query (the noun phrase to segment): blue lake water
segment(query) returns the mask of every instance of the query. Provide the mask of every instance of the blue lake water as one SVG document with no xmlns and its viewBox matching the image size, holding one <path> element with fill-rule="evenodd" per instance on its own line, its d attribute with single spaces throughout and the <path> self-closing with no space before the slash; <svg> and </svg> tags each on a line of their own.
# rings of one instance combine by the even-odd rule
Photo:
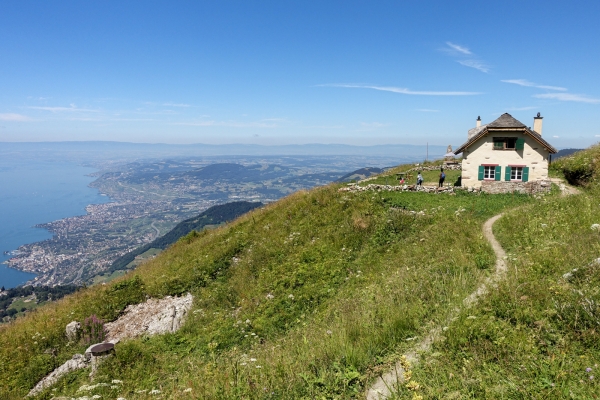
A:
<svg viewBox="0 0 600 400">
<path fill-rule="evenodd" d="M 68 217 L 85 214 L 85 207 L 89 204 L 98 204 L 110 201 L 106 196 L 100 195 L 98 191 L 87 186 L 96 178 L 85 176 L 95 170 L 68 163 L 24 160 L 9 156 L 2 156 L 0 160 L 0 264 L 8 259 L 12 256 L 3 254 L 7 251 L 15 250 L 21 245 L 45 240 L 52 236 L 47 230 L 32 227 L 35 225 Z M 0 286 L 8 288 L 20 285 L 33 278 L 35 275 L 8 268 L 5 263 L 0 265 Z"/>
</svg>

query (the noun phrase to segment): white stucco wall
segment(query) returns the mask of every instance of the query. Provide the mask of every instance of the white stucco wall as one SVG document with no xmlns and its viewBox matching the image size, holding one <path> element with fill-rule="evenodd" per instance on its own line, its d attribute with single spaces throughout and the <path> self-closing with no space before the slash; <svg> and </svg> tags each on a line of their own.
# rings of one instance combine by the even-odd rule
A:
<svg viewBox="0 0 600 400">
<path fill-rule="evenodd" d="M 529 167 L 529 181 L 548 179 L 548 159 L 549 151 L 531 137 L 518 132 L 502 131 L 489 132 L 489 133 L 471 145 L 462 153 L 463 157 L 462 166 L 462 186 L 480 188 L 482 181 L 478 181 L 478 174 L 479 166 L 483 164 L 497 164 L 501 166 L 501 181 L 504 181 L 505 175 L 505 167 L 511 165 L 521 165 Z M 493 137 L 512 137 L 525 139 L 524 150 L 493 150 Z"/>
</svg>

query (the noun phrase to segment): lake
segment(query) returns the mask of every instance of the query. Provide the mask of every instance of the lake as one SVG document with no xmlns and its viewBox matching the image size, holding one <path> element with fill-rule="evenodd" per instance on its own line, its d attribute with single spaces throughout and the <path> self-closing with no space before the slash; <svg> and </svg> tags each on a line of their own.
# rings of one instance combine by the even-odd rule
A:
<svg viewBox="0 0 600 400">
<path fill-rule="evenodd" d="M 0 263 L 8 260 L 12 256 L 4 254 L 5 251 L 14 251 L 21 245 L 45 240 L 52 236 L 48 231 L 34 227 L 34 225 L 77 215 L 85 214 L 85 207 L 90 204 L 98 204 L 110 201 L 106 196 L 100 195 L 98 191 L 87 186 L 96 178 L 85 176 L 92 173 L 94 169 L 58 161 L 54 162 L 26 159 L 4 154 L 0 159 Z M 0 264 L 0 284 L 6 288 L 18 286 L 32 279 L 35 275 L 8 268 L 5 264 Z"/>
</svg>

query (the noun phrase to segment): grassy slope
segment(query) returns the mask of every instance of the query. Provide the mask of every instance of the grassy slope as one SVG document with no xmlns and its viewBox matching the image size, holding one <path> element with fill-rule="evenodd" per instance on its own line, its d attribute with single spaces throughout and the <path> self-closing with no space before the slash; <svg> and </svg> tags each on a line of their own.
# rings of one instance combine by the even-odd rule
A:
<svg viewBox="0 0 600 400">
<path fill-rule="evenodd" d="M 116 389 L 101 387 L 92 392 L 106 397 L 145 398 L 150 395 L 136 391 L 158 389 L 168 398 L 349 398 L 362 393 L 366 383 L 412 343 L 406 339 L 424 334 L 475 288 L 493 265 L 493 252 L 480 233 L 483 221 L 502 210 L 533 201 L 530 197 L 514 195 L 430 195 L 422 193 L 339 193 L 337 184 L 305 192 L 300 192 L 199 237 L 186 238 L 124 278 L 107 285 L 90 288 L 34 312 L 0 330 L 0 397 L 22 397 L 44 374 L 85 348 L 84 344 L 67 345 L 63 332 L 66 323 L 96 314 L 107 320 L 115 319 L 127 304 L 141 302 L 148 296 L 158 297 L 191 291 L 196 297 L 193 313 L 179 333 L 119 343 L 115 357 L 101 366 L 95 382 L 124 381 Z M 81 385 L 88 383 L 87 370 L 70 374 L 58 384 L 56 392 L 46 391 L 39 398 L 62 394 L 73 396 Z M 411 215 L 404 210 L 425 211 L 425 216 Z"/>
<path fill-rule="evenodd" d="M 555 174 L 571 177 L 572 181 L 587 185 L 583 194 L 561 198 L 555 197 L 511 211 L 495 225 L 495 234 L 509 255 L 509 272 L 505 281 L 476 307 L 465 311 L 448 328 L 445 341 L 436 345 L 434 349 L 414 371 L 415 376 L 423 385 L 425 398 L 530 399 L 592 399 L 600 397 L 600 334 L 600 264 L 594 262 L 600 255 L 600 231 L 591 228 L 593 224 L 600 223 L 599 181 L 600 167 L 596 162 L 600 153 L 600 147 L 596 146 L 556 162 L 553 167 Z M 573 277 L 566 280 L 563 275 L 575 269 Z"/>
</svg>

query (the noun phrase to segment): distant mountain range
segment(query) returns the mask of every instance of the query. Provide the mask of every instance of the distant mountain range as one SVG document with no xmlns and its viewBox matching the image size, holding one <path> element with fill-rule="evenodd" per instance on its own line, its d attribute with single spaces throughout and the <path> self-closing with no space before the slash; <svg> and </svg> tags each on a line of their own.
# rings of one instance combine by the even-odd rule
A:
<svg viewBox="0 0 600 400">
<path fill-rule="evenodd" d="M 583 150 L 584 149 L 580 149 L 568 148 L 570 149 L 565 149 L 559 150 L 557 154 L 552 155 L 552 159 L 556 160 L 557 159 L 559 158 L 568 156 L 576 152 Z"/>
<path fill-rule="evenodd" d="M 192 156 L 255 155 L 260 156 L 280 155 L 311 156 L 336 155 L 385 156 L 395 156 L 399 158 L 424 159 L 428 151 L 430 158 L 441 157 L 446 151 L 446 146 L 429 145 L 428 149 L 425 145 L 391 144 L 366 146 L 359 146 L 340 144 L 274 145 L 238 144 L 214 145 L 210 144 L 158 144 L 100 141 L 83 141 L 79 142 L 0 142 L 0 154 L 7 152 L 12 153 L 51 152 L 55 153 L 66 152 L 72 156 L 78 154 L 94 158 L 102 154 L 109 154 L 114 158 L 121 158 L 126 155 L 128 158 L 143 157 Z"/>
</svg>

